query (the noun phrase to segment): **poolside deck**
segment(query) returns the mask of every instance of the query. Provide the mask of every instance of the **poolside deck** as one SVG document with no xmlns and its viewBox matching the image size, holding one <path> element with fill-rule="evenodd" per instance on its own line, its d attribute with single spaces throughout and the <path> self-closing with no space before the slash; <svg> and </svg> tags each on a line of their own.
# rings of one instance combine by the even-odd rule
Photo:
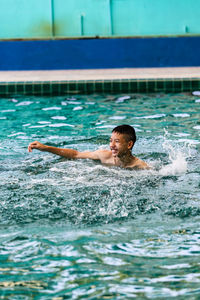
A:
<svg viewBox="0 0 200 300">
<path fill-rule="evenodd" d="M 200 90 L 200 67 L 183 67 L 179 68 L 140 68 L 104 69 L 60 70 L 30 71 L 0 71 L 0 97 L 15 95 L 57 95 L 100 93 L 141 93 L 162 92 L 167 93 L 190 92 Z"/>
<path fill-rule="evenodd" d="M 30 82 L 59 81 L 76 81 L 103 80 L 138 79 L 190 79 L 194 78 L 196 79 L 200 79 L 200 67 L 181 67 L 177 68 L 138 68 L 108 69 L 100 69 L 78 70 L 59 70 L 37 71 L 0 71 L 0 83 L 4 83 L 23 82 L 23 83 Z"/>
</svg>

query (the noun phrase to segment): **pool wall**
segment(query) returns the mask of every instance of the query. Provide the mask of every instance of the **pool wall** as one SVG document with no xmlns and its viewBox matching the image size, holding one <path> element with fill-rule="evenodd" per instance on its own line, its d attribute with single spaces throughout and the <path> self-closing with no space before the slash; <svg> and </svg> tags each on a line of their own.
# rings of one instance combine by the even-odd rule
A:
<svg viewBox="0 0 200 300">
<path fill-rule="evenodd" d="M 42 96 L 47 95 L 51 96 L 64 95 L 87 94 L 98 93 L 168 93 L 187 92 L 191 92 L 196 90 L 200 90 L 200 76 L 194 78 L 190 77 L 180 78 L 145 78 L 135 79 L 126 77 L 128 78 L 120 79 L 111 79 L 103 80 L 105 79 L 89 80 L 57 80 L 34 81 L 30 81 L 0 82 L 0 97 L 14 97 L 20 95 L 35 95 Z"/>
<path fill-rule="evenodd" d="M 133 37 L 183 35 L 200 35 L 200 0 L 103 0 L 27 0 L 1 0 L 0 19 L 1 19 L 0 34 L 0 39 L 27 39 L 44 38 L 48 39 L 53 38 L 107 37 Z"/>
<path fill-rule="evenodd" d="M 200 47 L 200 0 L 150 0 L 125 0 L 45 0 L 41 1 L 37 0 L 2 0 L 0 14 L 1 21 L 0 32 L 0 70 L 50 70 L 75 69 L 132 68 L 200 66 L 200 57 L 198 51 Z"/>
<path fill-rule="evenodd" d="M 200 37 L 156 37 L 152 38 L 124 38 L 86 39 L 48 40 L 26 41 L 0 41 L 0 70 L 47 70 L 70 69 L 127 68 L 133 68 L 172 67 L 200 66 L 200 58 L 198 49 L 200 49 Z"/>
</svg>

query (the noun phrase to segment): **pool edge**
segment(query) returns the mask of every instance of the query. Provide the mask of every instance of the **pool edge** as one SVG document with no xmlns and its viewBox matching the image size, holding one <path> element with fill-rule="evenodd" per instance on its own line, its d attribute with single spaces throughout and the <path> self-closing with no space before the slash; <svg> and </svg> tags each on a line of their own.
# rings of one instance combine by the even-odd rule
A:
<svg viewBox="0 0 200 300">
<path fill-rule="evenodd" d="M 128 69 L 87 70 L 41 71 L 0 71 L 0 96 L 25 95 L 55 95 L 76 94 L 85 93 L 83 94 L 100 93 L 139 93 L 168 92 L 190 92 L 200 89 L 200 67 L 193 67 L 189 68 L 162 68 Z"/>
</svg>

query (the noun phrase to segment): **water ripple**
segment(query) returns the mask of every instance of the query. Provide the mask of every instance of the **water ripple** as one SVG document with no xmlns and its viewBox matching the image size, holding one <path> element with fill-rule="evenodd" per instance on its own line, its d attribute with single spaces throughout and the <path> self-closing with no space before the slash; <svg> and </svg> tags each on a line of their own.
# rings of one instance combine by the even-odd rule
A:
<svg viewBox="0 0 200 300">
<path fill-rule="evenodd" d="M 198 229 L 200 210 L 199 197 L 200 167 L 199 160 L 199 114 L 198 95 L 185 94 L 164 94 L 144 95 L 140 94 L 100 95 L 79 95 L 75 97 L 24 97 L 16 96 L 16 99 L 1 99 L 0 168 L 0 279 L 1 298 L 12 299 L 106 299 L 188 298 L 197 299 L 199 295 L 200 268 L 200 233 Z M 153 169 L 140 172 L 105 166 L 89 160 L 66 160 L 47 153 L 35 151 L 31 154 L 27 152 L 28 143 L 35 140 L 54 146 L 94 151 L 99 148 L 107 149 L 111 129 L 119 124 L 122 119 L 136 127 L 138 139 L 133 149 L 134 154 L 150 164 Z"/>
</svg>

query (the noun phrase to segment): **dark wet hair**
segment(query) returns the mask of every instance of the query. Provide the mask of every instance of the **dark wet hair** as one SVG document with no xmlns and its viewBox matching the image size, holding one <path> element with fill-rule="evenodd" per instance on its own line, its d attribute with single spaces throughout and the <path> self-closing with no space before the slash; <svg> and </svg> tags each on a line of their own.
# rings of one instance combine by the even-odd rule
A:
<svg viewBox="0 0 200 300">
<path fill-rule="evenodd" d="M 118 133 L 127 135 L 128 139 L 132 141 L 133 141 L 133 145 L 135 144 L 136 140 L 136 135 L 135 130 L 132 126 L 128 125 L 120 125 L 116 127 L 112 130 L 112 132 L 116 132 Z"/>
</svg>

